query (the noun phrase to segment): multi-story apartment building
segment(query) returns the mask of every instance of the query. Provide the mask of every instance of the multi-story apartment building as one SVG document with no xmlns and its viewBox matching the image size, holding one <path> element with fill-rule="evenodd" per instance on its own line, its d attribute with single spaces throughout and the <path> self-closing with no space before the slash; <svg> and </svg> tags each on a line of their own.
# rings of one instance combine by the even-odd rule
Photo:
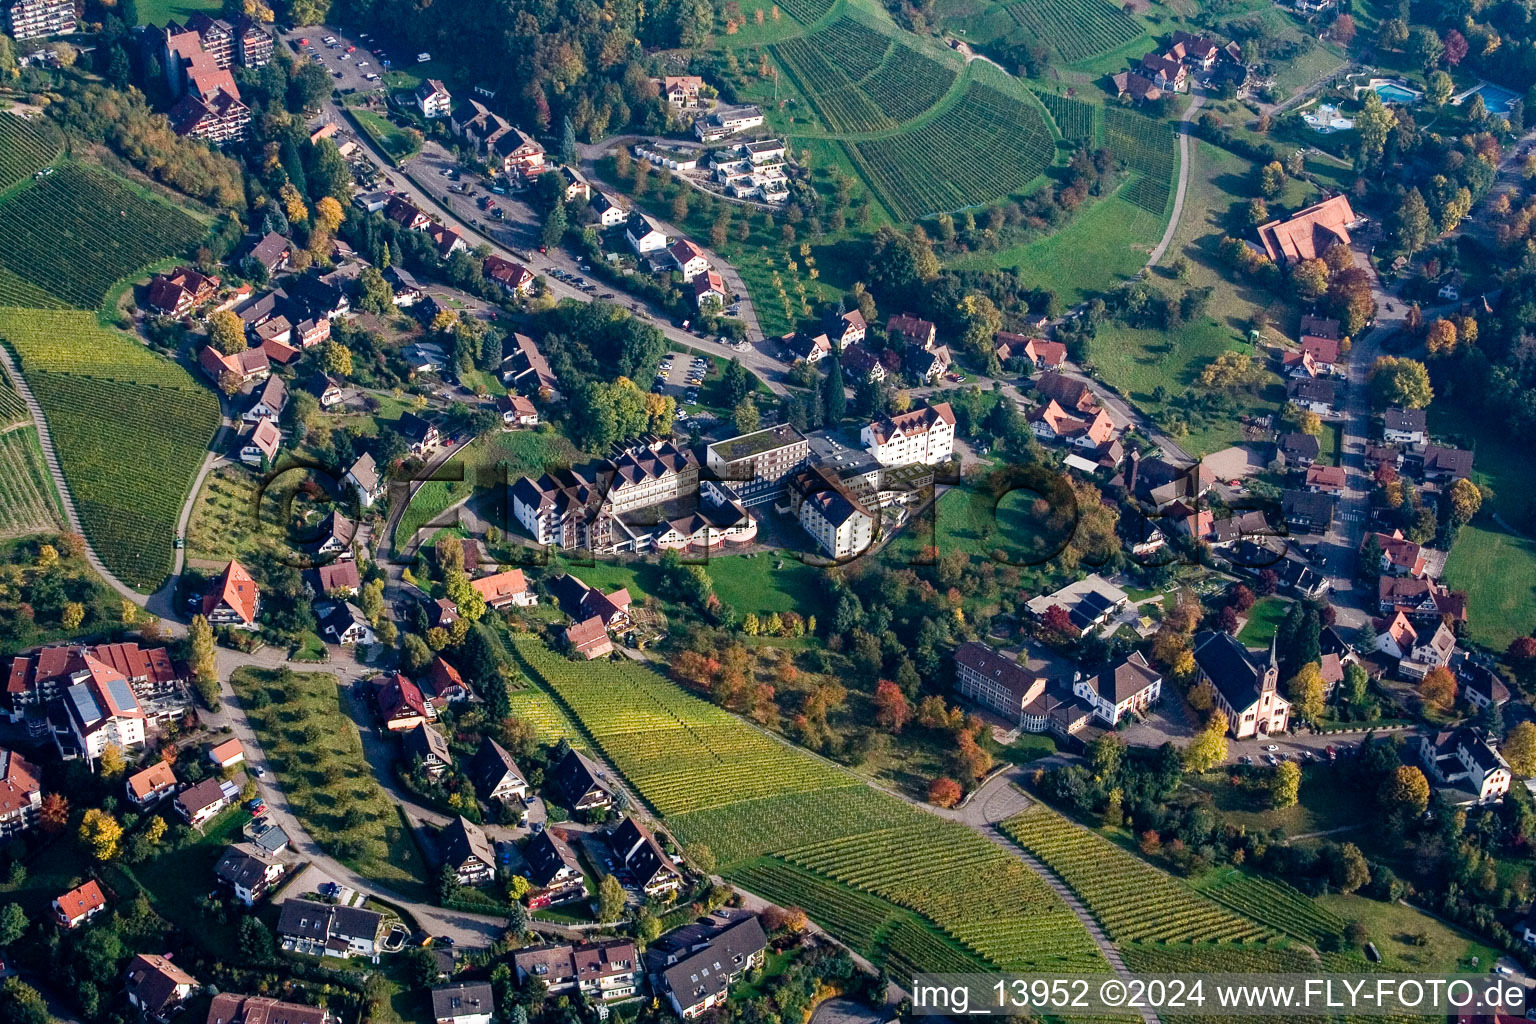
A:
<svg viewBox="0 0 1536 1024">
<path fill-rule="evenodd" d="M 114 745 L 125 751 L 142 747 L 145 741 L 147 717 L 127 681 L 121 673 L 88 654 L 84 659 L 85 680 L 72 685 L 65 691 L 63 703 L 68 715 L 68 731 L 79 754 L 92 762 L 108 747 Z M 55 733 L 60 746 L 64 750 L 63 733 Z"/>
<path fill-rule="evenodd" d="M 874 541 L 877 516 L 835 476 L 820 466 L 812 466 L 791 479 L 791 506 L 803 528 L 810 534 L 823 554 L 834 559 L 849 558 L 867 551 Z"/>
<path fill-rule="evenodd" d="M 235 57 L 240 65 L 249 68 L 260 68 L 271 62 L 273 53 L 274 43 L 272 35 L 258 23 L 247 17 L 239 20 L 235 26 Z"/>
<path fill-rule="evenodd" d="M 74 33 L 78 27 L 73 0 L 14 0 L 5 10 L 6 28 L 15 39 L 30 39 Z"/>
<path fill-rule="evenodd" d="M 612 939 L 590 943 L 553 945 L 524 949 L 514 954 L 514 965 L 519 983 L 533 977 L 544 982 L 550 996 L 579 991 L 589 999 L 608 1001 L 628 998 L 639 991 L 642 970 L 638 952 L 632 941 L 625 939 Z"/>
<path fill-rule="evenodd" d="M 8 839 L 36 825 L 42 799 L 39 771 L 19 753 L 0 748 L 0 840 Z"/>
<path fill-rule="evenodd" d="M 790 424 L 780 425 L 712 443 L 706 447 L 706 467 L 710 476 L 728 483 L 746 506 L 750 507 L 771 501 L 782 493 L 789 478 L 803 467 L 810 454 L 810 442 Z"/>
<path fill-rule="evenodd" d="M 6 694 L 12 721 L 20 720 L 28 707 L 40 706 L 61 697 L 70 686 L 86 681 L 92 675 L 87 658 L 103 663 L 126 679 L 140 703 L 163 700 L 173 695 L 178 685 L 185 681 L 166 648 L 141 648 L 135 642 L 86 647 L 62 646 L 46 647 L 29 654 L 17 655 L 12 659 L 7 679 Z"/>
<path fill-rule="evenodd" d="M 953 453 L 955 418 L 948 402 L 914 409 L 901 415 L 883 417 L 864 426 L 861 432 L 861 442 L 883 466 L 898 466 L 919 464 L 935 465 L 949 460 Z"/>
<path fill-rule="evenodd" d="M 196 14 L 185 28 L 172 21 L 161 32 L 163 68 L 171 94 L 180 97 L 168 114 L 173 129 L 179 134 L 203 139 L 217 145 L 243 140 L 248 130 L 250 110 L 243 102 L 229 69 L 235 54 L 235 33 L 226 21 Z"/>
<path fill-rule="evenodd" d="M 536 479 L 524 477 L 512 485 L 513 515 L 537 542 L 563 548 L 583 548 L 602 553 L 649 548 L 657 527 L 665 524 L 625 523 L 621 517 L 644 509 L 698 496 L 699 468 L 694 454 L 666 439 L 626 448 L 616 458 L 580 468 L 554 472 Z"/>
</svg>

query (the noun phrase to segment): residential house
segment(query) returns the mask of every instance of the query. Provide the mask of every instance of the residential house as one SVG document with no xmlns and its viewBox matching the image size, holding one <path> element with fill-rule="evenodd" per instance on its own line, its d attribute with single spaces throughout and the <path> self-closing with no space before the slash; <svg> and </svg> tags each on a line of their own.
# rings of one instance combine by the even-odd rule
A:
<svg viewBox="0 0 1536 1024">
<path fill-rule="evenodd" d="M 181 1010 L 184 1004 L 201 986 L 197 980 L 163 955 L 139 953 L 133 957 L 125 971 L 124 980 L 125 991 L 130 1004 L 142 1011 L 147 1018 L 160 1024 L 168 1024 L 174 1014 Z"/>
<path fill-rule="evenodd" d="M 1150 53 L 1143 56 L 1139 66 L 1141 75 L 1149 80 L 1161 90 L 1173 92 L 1187 91 L 1189 79 L 1188 69 L 1181 63 L 1161 54 Z"/>
<path fill-rule="evenodd" d="M 52 909 L 55 919 L 60 926 L 66 929 L 75 929 L 106 909 L 107 905 L 106 899 L 98 882 L 93 879 L 76 888 L 61 895 L 53 900 Z"/>
<path fill-rule="evenodd" d="M 1046 371 L 1030 385 L 1045 399 L 1053 401 L 1070 414 L 1091 414 L 1099 409 L 1098 400 L 1085 381 L 1054 371 Z"/>
<path fill-rule="evenodd" d="M 1465 726 L 1419 737 L 1419 757 L 1429 775 L 1456 804 L 1463 805 L 1501 803 L 1511 784 L 1512 774 L 1510 767 L 1489 736 L 1474 727 Z"/>
<path fill-rule="evenodd" d="M 1296 489 L 1285 489 L 1282 494 L 1282 506 L 1286 524 L 1294 531 L 1300 533 L 1324 533 L 1331 525 L 1335 499 L 1328 494 Z"/>
<path fill-rule="evenodd" d="M 694 278 L 692 282 L 696 309 L 703 310 L 709 307 L 722 308 L 730 298 L 720 274 L 711 268 Z"/>
<path fill-rule="evenodd" d="M 591 204 L 598 215 L 598 222 L 601 228 L 606 229 L 619 226 L 626 223 L 630 212 L 614 198 L 604 193 L 599 192 L 593 195 Z"/>
<path fill-rule="evenodd" d="M 239 843 L 228 847 L 215 867 L 215 876 L 231 888 L 236 898 L 249 908 L 260 902 L 284 874 L 284 865 L 272 854 L 252 843 Z"/>
<path fill-rule="evenodd" d="M 70 738 L 76 751 L 93 763 L 109 745 L 125 751 L 143 747 L 146 736 L 147 716 L 123 673 L 92 655 L 85 654 L 82 670 L 70 677 L 79 680 L 65 690 L 63 703 L 67 716 Z M 63 749 L 64 738 L 56 732 L 55 741 Z"/>
<path fill-rule="evenodd" d="M 573 811 L 580 811 L 594 808 L 611 806 L 613 800 L 611 792 L 604 780 L 604 773 L 580 752 L 572 749 L 546 774 L 546 781 L 556 795 Z"/>
<path fill-rule="evenodd" d="M 436 655 L 429 665 L 427 672 L 427 684 L 431 690 L 434 708 L 467 700 L 471 697 L 472 693 L 458 669 L 440 655 Z"/>
<path fill-rule="evenodd" d="M 551 997 L 580 991 L 588 1000 L 607 1001 L 627 998 L 639 993 L 642 973 L 639 954 L 633 942 L 627 939 L 607 939 L 589 943 L 550 945 L 525 948 L 514 953 L 513 962 L 518 982 L 525 985 L 530 979 L 540 980 Z"/>
<path fill-rule="evenodd" d="M 1216 705 L 1227 715 L 1230 733 L 1238 739 L 1285 732 L 1289 725 L 1290 702 L 1279 694 L 1277 652 L 1272 641 L 1266 657 L 1249 650 L 1229 634 L 1217 629 L 1198 633 L 1194 639 L 1194 657 L 1200 680 L 1211 682 Z"/>
<path fill-rule="evenodd" d="M 804 332 L 785 336 L 784 341 L 791 355 L 796 359 L 811 363 L 815 363 L 828 356 L 832 350 L 832 342 L 824 332 L 814 335 Z"/>
<path fill-rule="evenodd" d="M 214 996 L 205 1024 L 336 1024 L 338 1018 L 327 1009 L 280 1001 L 267 997 L 249 996 L 225 992 Z"/>
<path fill-rule="evenodd" d="M 1410 409 L 1390 408 L 1383 414 L 1383 439 L 1389 444 L 1422 444 L 1426 443 L 1427 413 L 1422 409 Z"/>
<path fill-rule="evenodd" d="M 488 607 L 498 609 L 510 606 L 527 607 L 537 603 L 537 597 L 528 587 L 524 575 L 520 569 L 512 569 L 507 571 L 472 580 L 471 585 L 485 600 Z"/>
<path fill-rule="evenodd" d="M 0 748 L 0 840 L 9 840 L 37 824 L 42 800 L 40 771 L 18 752 Z"/>
<path fill-rule="evenodd" d="M 927 404 L 904 413 L 884 416 L 867 424 L 861 429 L 860 440 L 869 453 L 884 466 L 935 465 L 947 462 L 953 457 L 955 417 L 949 402 Z"/>
<path fill-rule="evenodd" d="M 255 424 L 264 419 L 278 421 L 287 402 L 287 387 L 280 377 L 273 376 L 267 378 L 261 387 L 254 392 L 252 403 L 242 415 L 242 420 L 248 424 Z"/>
<path fill-rule="evenodd" d="M 632 816 L 627 816 L 608 834 L 608 844 L 614 853 L 619 872 L 650 899 L 673 895 L 682 888 L 682 875 L 651 833 Z"/>
<path fill-rule="evenodd" d="M 281 432 L 272 419 L 261 419 L 240 439 L 239 458 L 243 464 L 259 467 L 271 467 L 275 465 L 281 441 Z"/>
<path fill-rule="evenodd" d="M 626 237 L 631 248 L 636 254 L 641 256 L 660 251 L 667 246 L 666 236 L 645 214 L 636 211 L 630 214 L 626 222 Z"/>
<path fill-rule="evenodd" d="M 1287 267 L 1306 260 L 1320 258 L 1335 244 L 1350 245 L 1350 229 L 1358 227 L 1364 221 L 1354 213 L 1346 196 L 1338 195 L 1303 209 L 1286 219 L 1270 221 L 1257 229 L 1261 244 L 1271 261 L 1282 267 Z"/>
<path fill-rule="evenodd" d="M 339 382 L 323 372 L 317 370 L 306 379 L 304 386 L 305 390 L 314 396 L 322 408 L 329 408 L 340 403 L 344 396 Z"/>
<path fill-rule="evenodd" d="M 231 560 L 203 598 L 200 611 L 212 626 L 227 625 L 243 629 L 255 629 L 260 605 L 260 593 L 252 575 L 237 561 Z"/>
<path fill-rule="evenodd" d="M 504 427 L 511 428 L 529 428 L 537 425 L 540 421 L 538 410 L 531 400 L 521 395 L 509 394 L 496 399 L 496 408 L 501 414 Z"/>
<path fill-rule="evenodd" d="M 532 339 L 518 332 L 513 332 L 514 352 L 503 360 L 501 375 L 503 383 L 516 387 L 522 392 L 538 396 L 542 399 L 552 396 L 557 392 L 558 381 L 546 360 Z"/>
<path fill-rule="evenodd" d="M 1466 660 L 1458 671 L 1461 682 L 1460 693 L 1475 708 L 1482 709 L 1492 706 L 1505 706 L 1511 698 L 1511 690 L 1497 672 L 1485 666 Z"/>
<path fill-rule="evenodd" d="M 419 759 L 429 776 L 436 778 L 452 767 L 453 759 L 447 741 L 442 734 L 427 724 L 423 722 L 402 735 L 402 747 L 407 763 L 413 765 Z"/>
<path fill-rule="evenodd" d="M 1456 648 L 1455 634 L 1444 622 L 1439 622 L 1432 631 L 1426 629 L 1419 632 L 1415 641 L 1398 667 L 1400 674 L 1412 680 L 1422 680 L 1433 668 L 1448 667 Z"/>
<path fill-rule="evenodd" d="M 1362 544 L 1362 551 L 1374 540 L 1382 554 L 1379 572 L 1395 576 L 1407 576 L 1417 579 L 1425 575 L 1428 563 L 1421 545 L 1406 539 L 1400 530 L 1394 529 L 1391 535 L 1376 532 L 1368 533 Z"/>
<path fill-rule="evenodd" d="M 396 424 L 396 430 L 409 444 L 413 454 L 423 455 L 440 442 L 440 435 L 437 427 L 426 419 L 410 411 L 402 413 Z"/>
<path fill-rule="evenodd" d="M 391 266 L 382 273 L 386 281 L 391 287 L 394 305 L 400 308 L 409 308 L 425 297 L 426 292 L 412 274 L 403 268 Z"/>
<path fill-rule="evenodd" d="M 585 896 L 586 892 L 579 862 L 567 842 L 552 830 L 547 829 L 529 839 L 523 850 L 523 855 L 528 867 L 528 879 L 540 892 L 536 899 L 543 906 Z"/>
<path fill-rule="evenodd" d="M 207 755 L 210 762 L 219 769 L 228 769 L 245 761 L 245 757 L 242 744 L 238 738 L 232 738 L 210 748 Z"/>
<path fill-rule="evenodd" d="M 1330 416 L 1334 414 L 1337 397 L 1337 387 L 1333 380 L 1322 378 L 1294 377 L 1288 382 L 1287 390 L 1290 403 L 1298 408 L 1312 412 L 1320 416 Z"/>
<path fill-rule="evenodd" d="M 485 279 L 497 285 L 510 296 L 525 296 L 532 292 L 536 276 L 525 266 L 494 254 L 488 254 L 483 261 L 482 269 Z"/>
<path fill-rule="evenodd" d="M 452 97 L 441 81 L 434 79 L 426 79 L 412 92 L 412 99 L 424 117 L 431 119 L 449 116 L 452 108 Z"/>
<path fill-rule="evenodd" d="M 601 618 L 594 616 L 574 623 L 565 629 L 563 636 L 567 645 L 573 653 L 581 655 L 588 661 L 610 656 L 615 648 L 606 626 Z"/>
<path fill-rule="evenodd" d="M 1320 455 L 1320 443 L 1316 436 L 1301 432 L 1290 432 L 1280 435 L 1277 444 L 1277 452 L 1287 466 L 1304 469 L 1311 466 Z"/>
<path fill-rule="evenodd" d="M 292 254 L 293 246 L 289 240 L 276 232 L 269 232 L 260 238 L 254 241 L 244 258 L 260 264 L 269 276 L 274 275 L 288 266 L 288 262 Z"/>
<path fill-rule="evenodd" d="M 521 800 L 526 798 L 529 791 L 528 783 L 508 751 L 493 739 L 486 735 L 468 766 L 467 773 L 481 800 L 486 802 L 499 801 L 505 802 L 515 798 Z"/>
<path fill-rule="evenodd" d="M 1336 373 L 1341 368 L 1343 342 L 1341 336 L 1341 323 L 1335 319 L 1303 315 L 1300 322 L 1300 344 L 1302 353 L 1310 358 L 1321 372 Z"/>
<path fill-rule="evenodd" d="M 368 509 L 383 493 L 383 483 L 374 459 L 370 453 L 363 452 L 347 470 L 346 479 L 353 489 L 361 506 Z"/>
<path fill-rule="evenodd" d="M 128 800 L 137 808 L 142 809 L 154 804 L 175 792 L 177 780 L 170 764 L 164 761 L 157 761 L 151 766 L 128 777 L 125 784 Z M 0 825 L 0 833 L 3 833 L 3 825 Z"/>
<path fill-rule="evenodd" d="M 661 79 L 661 90 L 669 105 L 676 108 L 689 108 L 698 106 L 700 102 L 700 91 L 704 82 L 700 76 L 666 76 Z"/>
<path fill-rule="evenodd" d="M 209 345 L 199 351 L 199 364 L 208 378 L 221 388 L 229 386 L 236 390 L 244 388 L 254 382 L 266 379 L 270 372 L 270 359 L 261 348 L 249 348 L 233 355 L 227 355 Z"/>
<path fill-rule="evenodd" d="M 854 344 L 845 350 L 841 357 L 842 368 L 845 374 L 855 381 L 865 381 L 877 383 L 886 379 L 888 373 L 880 358 L 860 344 Z"/>
<path fill-rule="evenodd" d="M 856 309 L 839 311 L 829 314 L 823 324 L 825 333 L 831 341 L 835 342 L 841 351 L 846 352 L 850 346 L 864 341 L 867 333 L 867 323 L 861 312 Z"/>
<path fill-rule="evenodd" d="M 353 956 L 374 957 L 379 950 L 379 939 L 385 917 L 381 913 L 352 906 L 330 905 L 305 899 L 286 899 L 283 903 L 275 932 L 283 949 L 304 954 L 345 958 Z"/>
<path fill-rule="evenodd" d="M 660 973 L 660 985 L 675 1013 L 687 1021 L 725 1002 L 731 986 L 764 961 L 767 941 L 756 915 L 747 915 L 731 923 L 709 939 L 707 945 L 667 966 Z"/>
<path fill-rule="evenodd" d="M 431 990 L 432 1011 L 435 1024 L 491 1024 L 495 1018 L 495 1007 L 492 986 L 485 982 L 461 983 L 436 987 Z"/>
<path fill-rule="evenodd" d="M 681 238 L 672 244 L 668 251 L 670 257 L 685 281 L 689 282 L 709 269 L 709 263 L 702 250 L 686 238 Z"/>
<path fill-rule="evenodd" d="M 1428 443 L 1424 446 L 1422 460 L 1422 470 L 1425 481 L 1443 483 L 1469 478 L 1474 459 L 1474 452 L 1466 450 Z"/>
<path fill-rule="evenodd" d="M 194 827 L 199 827 L 233 804 L 239 796 L 239 789 L 233 783 L 214 777 L 182 790 L 173 800 L 173 806 L 186 823 Z"/>
<path fill-rule="evenodd" d="M 936 327 L 933 323 L 908 314 L 902 314 L 888 318 L 886 326 L 887 335 L 892 341 L 915 346 L 921 349 L 931 349 L 936 341 Z"/>
<path fill-rule="evenodd" d="M 1404 612 L 1397 610 L 1389 618 L 1373 620 L 1372 625 L 1376 635 L 1375 650 L 1399 661 L 1407 656 L 1419 639 L 1417 633 Z"/>
<path fill-rule="evenodd" d="M 489 147 L 494 156 L 494 163 L 498 164 L 504 173 L 517 176 L 530 181 L 541 173 L 545 165 L 545 149 L 538 141 L 516 126 L 509 126 L 509 130 L 503 134 Z"/>
<path fill-rule="evenodd" d="M 1029 421 L 1033 433 L 1043 440 L 1064 442 L 1076 447 L 1096 449 L 1112 439 L 1115 429 L 1113 422 L 1103 409 L 1097 407 L 1090 413 L 1079 416 L 1067 412 L 1052 398 L 1029 414 Z"/>
<path fill-rule="evenodd" d="M 321 635 L 342 646 L 376 644 L 376 636 L 366 616 L 358 606 L 345 600 L 317 603 L 315 609 L 319 622 Z"/>
<path fill-rule="evenodd" d="M 931 383 L 950 370 L 953 361 L 949 348 L 941 345 L 926 350 L 910 345 L 903 354 L 902 363 L 904 372 L 908 375 Z"/>
<path fill-rule="evenodd" d="M 1073 690 L 1075 695 L 1093 708 L 1094 714 L 1108 726 L 1114 729 L 1126 715 L 1142 715 L 1160 699 L 1162 678 L 1139 651 L 1131 654 L 1112 666 L 1107 666 L 1093 676 L 1076 681 Z"/>
<path fill-rule="evenodd" d="M 1246 539 L 1267 537 L 1274 535 L 1263 512 L 1256 510 L 1250 510 L 1245 512 L 1236 512 L 1226 518 L 1214 521 L 1207 536 L 1212 547 L 1219 549 L 1231 547 Z"/>
<path fill-rule="evenodd" d="M 561 165 L 560 173 L 564 189 L 564 200 L 569 203 L 578 201 L 589 202 L 591 197 L 591 189 L 590 184 L 578 168 L 566 165 Z"/>
<path fill-rule="evenodd" d="M 442 225 L 435 224 L 426 228 L 426 233 L 433 243 L 440 258 L 446 260 L 455 252 L 468 250 L 468 245 L 460 234 L 452 229 Z"/>
<path fill-rule="evenodd" d="M 339 512 L 333 509 L 318 526 L 316 555 L 341 560 L 349 560 L 354 558 L 353 545 L 355 539 L 357 524 Z"/>
<path fill-rule="evenodd" d="M 1032 365 L 1033 369 L 1054 369 L 1064 364 L 1066 357 L 1066 346 L 1062 343 L 1035 337 L 1000 331 L 994 337 L 995 346 L 994 351 L 999 363 L 1006 364 L 1011 360 L 1020 359 Z"/>
<path fill-rule="evenodd" d="M 1341 466 L 1327 466 L 1315 464 L 1307 468 L 1304 483 L 1306 490 L 1318 493 L 1322 493 L 1337 497 L 1344 493 L 1347 480 L 1346 470 Z"/>
<path fill-rule="evenodd" d="M 452 869 L 459 884 L 466 886 L 483 885 L 494 877 L 496 866 L 495 854 L 483 829 L 468 820 L 461 815 L 444 827 L 439 834 L 438 841 L 444 864 Z"/>
<path fill-rule="evenodd" d="M 429 698 L 425 697 L 418 685 L 401 674 L 395 673 L 377 685 L 375 695 L 378 714 L 381 721 L 389 731 L 407 731 L 436 718 L 436 712 Z"/>
<path fill-rule="evenodd" d="M 1137 103 L 1156 102 L 1163 98 L 1164 92 L 1153 79 L 1136 71 L 1121 71 L 1110 76 L 1110 84 L 1118 99 L 1129 98 Z"/>
<path fill-rule="evenodd" d="M 152 278 L 147 295 L 147 305 L 150 309 L 163 315 L 178 318 L 186 317 L 196 309 L 214 298 L 221 284 L 219 277 L 204 275 L 191 267 L 179 266 L 167 274 L 157 274 Z"/>
</svg>

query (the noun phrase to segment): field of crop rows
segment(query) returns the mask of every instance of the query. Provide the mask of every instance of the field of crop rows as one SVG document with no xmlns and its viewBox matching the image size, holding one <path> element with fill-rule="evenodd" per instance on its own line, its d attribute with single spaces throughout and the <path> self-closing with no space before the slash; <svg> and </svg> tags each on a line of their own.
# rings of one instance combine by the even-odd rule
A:
<svg viewBox="0 0 1536 1024">
<path fill-rule="evenodd" d="M 173 539 L 182 502 L 220 420 L 218 401 L 180 366 L 153 353 L 127 335 L 100 327 L 91 312 L 0 309 L 0 335 L 20 357 L 21 369 L 43 409 L 69 487 L 87 535 L 112 572 L 137 589 L 157 587 L 173 563 Z"/>
<path fill-rule="evenodd" d="M 47 475 L 35 428 L 29 426 L 12 429 L 0 434 L 0 540 L 56 529 L 61 525 L 51 481 Z"/>
<path fill-rule="evenodd" d="M 51 163 L 61 150 L 63 137 L 52 123 L 43 118 L 27 119 L 12 115 L 0 115 L 0 191 L 7 189 Z"/>
<path fill-rule="evenodd" d="M 988 86 L 972 83 L 959 102 L 921 127 L 886 138 L 849 143 L 848 149 L 885 204 L 904 220 L 991 202 L 1019 191 L 1047 167 L 1054 153 L 1054 139 L 1039 112 L 1032 106 Z"/>
<path fill-rule="evenodd" d="M 1127 943 L 1118 947 L 1127 966 L 1135 974 L 1301 973 L 1317 974 L 1317 961 L 1305 950 L 1268 947 L 1243 948 Z M 1231 1018 L 1217 1015 L 1177 1014 L 1159 1011 L 1158 1017 L 1162 1024 L 1230 1024 Z M 1274 1024 L 1301 1024 L 1314 1018 L 1276 1016 L 1265 1019 Z M 1363 973 L 1368 969 L 1362 959 L 1352 973 Z M 1382 1017 L 1371 1017 L 1370 1024 L 1389 1024 Z"/>
<path fill-rule="evenodd" d="M 723 868 L 778 850 L 806 844 L 819 839 L 833 839 L 886 827 L 905 820 L 924 820 L 919 813 L 863 784 L 809 794 L 788 794 L 670 817 L 669 823 L 686 844 L 702 843 L 709 846 Z"/>
<path fill-rule="evenodd" d="M 0 427 L 8 426 L 17 423 L 29 421 L 30 413 L 20 395 L 14 388 L 3 370 L 0 370 Z"/>
<path fill-rule="evenodd" d="M 1346 922 L 1337 915 L 1318 904 L 1304 893 L 1281 881 L 1246 875 L 1233 870 L 1214 883 L 1200 888 L 1204 894 L 1238 912 L 1281 930 L 1314 945 L 1325 936 L 1337 936 L 1343 932 Z"/>
<path fill-rule="evenodd" d="M 775 0 L 775 5 L 803 25 L 809 25 L 820 19 L 831 9 L 833 0 Z"/>
<path fill-rule="evenodd" d="M 1104 141 L 1111 154 L 1138 175 L 1130 182 L 1123 195 L 1132 204 L 1159 216 L 1165 212 L 1172 194 L 1172 179 L 1176 169 L 1175 139 L 1169 125 L 1118 107 L 1105 107 L 1104 112 Z"/>
<path fill-rule="evenodd" d="M 1117 943 L 1129 941 L 1234 943 L 1264 941 L 1276 937 L 1273 931 L 1198 895 L 1193 888 L 1098 835 L 1038 805 L 1002 823 L 1004 832 L 1048 865 L 1076 893 Z"/>
<path fill-rule="evenodd" d="M 115 282 L 157 259 L 185 251 L 205 234 L 199 222 L 170 206 L 151 200 L 106 174 L 67 165 L 0 203 L 0 268 L 76 308 L 95 309 Z M 26 296 L 6 295 L 3 302 L 25 302 Z"/>
<path fill-rule="evenodd" d="M 508 694 L 513 715 L 531 723 L 537 740 L 542 743 L 557 743 L 561 738 L 569 741 L 573 746 L 585 748 L 586 743 L 579 730 L 553 699 L 544 691 L 531 687 Z"/>
<path fill-rule="evenodd" d="M 1045 882 L 1014 857 L 969 828 L 925 816 L 896 826 L 837 839 L 819 841 L 777 853 L 784 860 L 917 911 L 953 937 L 999 966 L 1012 969 L 1083 970 L 1101 969 L 1105 963 L 1086 931 Z"/>
<path fill-rule="evenodd" d="M 629 662 L 576 665 L 525 633 L 513 637 L 516 653 L 528 671 L 549 686 L 579 718 L 607 758 L 661 815 L 678 814 L 786 793 L 805 793 L 857 784 L 849 775 L 788 745 L 769 738 L 728 713 L 686 693 L 647 668 Z"/>
<path fill-rule="evenodd" d="M 916 117 L 939 102 L 954 82 L 957 72 L 954 66 L 934 59 L 851 18 L 844 17 L 810 36 L 793 38 L 773 47 L 774 56 L 815 108 L 829 130 L 851 133 L 879 131 Z"/>
<path fill-rule="evenodd" d="M 1073 98 L 1046 92 L 1039 92 L 1038 97 L 1051 115 L 1062 137 L 1071 141 L 1092 143 L 1096 139 L 1095 122 L 1095 106 Z"/>
<path fill-rule="evenodd" d="M 1018 0 L 1006 8 L 1009 15 L 1021 26 L 1058 53 L 1068 63 L 1090 59 L 1127 44 L 1142 34 L 1142 29 L 1130 15 L 1107 0 Z"/>
</svg>

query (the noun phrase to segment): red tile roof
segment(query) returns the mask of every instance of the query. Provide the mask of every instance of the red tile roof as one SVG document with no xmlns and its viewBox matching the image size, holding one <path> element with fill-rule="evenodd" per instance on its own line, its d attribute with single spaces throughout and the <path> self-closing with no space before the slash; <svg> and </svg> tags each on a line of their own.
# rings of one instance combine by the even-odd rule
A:
<svg viewBox="0 0 1536 1024">
<path fill-rule="evenodd" d="M 230 606 L 248 624 L 254 623 L 259 592 L 254 580 L 246 569 L 237 561 L 231 560 L 215 587 L 203 598 L 203 615 L 208 615 L 222 603 Z"/>
<path fill-rule="evenodd" d="M 73 920 L 105 906 L 106 900 L 98 883 L 94 880 L 90 880 L 76 889 L 69 891 L 58 897 L 55 901 L 66 918 Z"/>
</svg>

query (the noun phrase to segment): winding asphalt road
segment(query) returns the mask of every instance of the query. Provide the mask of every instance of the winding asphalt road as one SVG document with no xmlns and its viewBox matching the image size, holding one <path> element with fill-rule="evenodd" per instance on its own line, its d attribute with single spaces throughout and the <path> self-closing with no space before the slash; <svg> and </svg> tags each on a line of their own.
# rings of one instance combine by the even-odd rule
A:
<svg viewBox="0 0 1536 1024">
<path fill-rule="evenodd" d="M 1205 99 L 1204 93 L 1196 87 L 1192 87 L 1191 100 L 1180 119 L 1179 131 L 1180 168 L 1174 198 L 1174 204 L 1169 222 L 1159 243 L 1151 252 L 1145 266 L 1150 268 L 1159 262 L 1169 246 L 1179 225 L 1183 210 L 1191 164 L 1190 125 Z"/>
</svg>

